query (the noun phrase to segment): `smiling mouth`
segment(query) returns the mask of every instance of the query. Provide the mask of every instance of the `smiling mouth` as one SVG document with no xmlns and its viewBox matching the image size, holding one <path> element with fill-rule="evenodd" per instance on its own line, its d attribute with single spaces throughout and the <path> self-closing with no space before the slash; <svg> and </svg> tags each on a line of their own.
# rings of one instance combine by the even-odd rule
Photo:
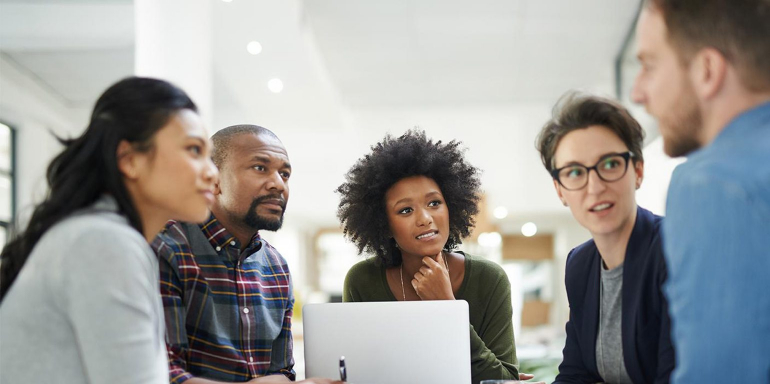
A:
<svg viewBox="0 0 770 384">
<path fill-rule="evenodd" d="M 613 207 L 615 205 L 611 203 L 604 203 L 595 206 L 590 209 L 591 212 L 600 212 Z"/>
<path fill-rule="evenodd" d="M 430 238 L 431 238 L 438 235 L 438 231 L 430 231 L 432 232 L 425 233 L 420 235 L 415 238 L 419 240 Z"/>
</svg>

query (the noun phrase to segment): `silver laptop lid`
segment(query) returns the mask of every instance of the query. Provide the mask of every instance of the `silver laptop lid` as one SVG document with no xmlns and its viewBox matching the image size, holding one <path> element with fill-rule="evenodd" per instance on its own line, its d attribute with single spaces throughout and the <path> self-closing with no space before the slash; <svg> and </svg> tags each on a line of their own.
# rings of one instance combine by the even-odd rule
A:
<svg viewBox="0 0 770 384">
<path fill-rule="evenodd" d="M 348 382 L 356 384 L 432 383 L 466 384 L 471 382 L 470 356 L 470 338 L 468 306 L 464 300 L 448 301 L 383 302 L 308 304 L 303 307 L 304 343 L 306 370 L 306 377 L 339 378 L 339 357 L 345 356 Z"/>
</svg>

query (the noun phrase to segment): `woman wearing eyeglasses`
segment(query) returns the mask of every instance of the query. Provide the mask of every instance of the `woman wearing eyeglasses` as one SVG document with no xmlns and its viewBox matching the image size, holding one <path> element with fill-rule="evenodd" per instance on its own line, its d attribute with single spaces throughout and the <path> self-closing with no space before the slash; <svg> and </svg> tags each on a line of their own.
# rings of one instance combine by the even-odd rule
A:
<svg viewBox="0 0 770 384">
<path fill-rule="evenodd" d="M 570 307 L 570 315 L 566 327 L 567 337 L 556 383 L 668 383 L 670 374 L 674 367 L 674 352 L 670 339 L 670 321 L 662 288 L 667 273 L 662 251 L 660 228 L 662 218 L 638 206 L 635 200 L 635 191 L 641 186 L 644 170 L 641 148 L 644 134 L 640 126 L 623 107 L 607 99 L 568 92 L 556 105 L 552 119 L 545 124 L 537 139 L 537 145 L 544 165 L 552 176 L 557 195 L 579 223 L 591 233 L 592 239 L 573 249 L 567 259 L 565 283 Z"/>
</svg>

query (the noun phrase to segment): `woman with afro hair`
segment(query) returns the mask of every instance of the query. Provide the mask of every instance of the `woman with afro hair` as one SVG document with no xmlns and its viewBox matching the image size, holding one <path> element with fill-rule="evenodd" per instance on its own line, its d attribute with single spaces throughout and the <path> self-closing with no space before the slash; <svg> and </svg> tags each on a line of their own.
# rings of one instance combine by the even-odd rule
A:
<svg viewBox="0 0 770 384">
<path fill-rule="evenodd" d="M 360 159 L 346 175 L 346 181 L 336 190 L 341 196 L 338 212 L 345 236 L 356 244 L 360 253 L 367 252 L 375 257 L 357 263 L 347 274 L 344 285 L 343 300 L 349 302 L 439 300 L 466 300 L 469 305 L 472 379 L 475 384 L 485 379 L 519 379 L 513 332 L 510 282 L 502 268 L 493 262 L 455 250 L 462 238 L 470 235 L 480 196 L 479 170 L 465 161 L 459 142 L 433 142 L 420 131 L 409 131 L 396 139 L 389 135 L 372 147 L 372 152 Z"/>
</svg>

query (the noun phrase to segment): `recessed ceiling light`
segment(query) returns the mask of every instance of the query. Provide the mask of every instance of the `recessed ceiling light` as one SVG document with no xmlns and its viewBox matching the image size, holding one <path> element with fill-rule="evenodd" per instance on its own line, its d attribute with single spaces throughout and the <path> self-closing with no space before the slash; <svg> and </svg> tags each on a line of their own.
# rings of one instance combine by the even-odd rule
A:
<svg viewBox="0 0 770 384">
<path fill-rule="evenodd" d="M 507 209 L 503 206 L 498 206 L 500 207 L 495 208 L 493 212 L 494 217 L 498 219 L 503 219 L 507 217 L 508 213 Z"/>
<path fill-rule="evenodd" d="M 521 233 L 526 237 L 530 237 L 534 236 L 537 232 L 537 226 L 532 222 L 528 222 L 521 226 Z"/>
<path fill-rule="evenodd" d="M 250 54 L 254 55 L 258 55 L 262 50 L 262 46 L 259 42 L 255 41 L 252 41 L 247 44 L 247 50 Z"/>
<path fill-rule="evenodd" d="M 267 84 L 270 91 L 271 91 L 275 93 L 280 93 L 283 89 L 283 84 L 281 80 L 277 78 L 276 78 L 269 80 Z"/>
<path fill-rule="evenodd" d="M 222 1 L 227 3 L 232 2 L 232 0 L 222 0 Z"/>
</svg>

